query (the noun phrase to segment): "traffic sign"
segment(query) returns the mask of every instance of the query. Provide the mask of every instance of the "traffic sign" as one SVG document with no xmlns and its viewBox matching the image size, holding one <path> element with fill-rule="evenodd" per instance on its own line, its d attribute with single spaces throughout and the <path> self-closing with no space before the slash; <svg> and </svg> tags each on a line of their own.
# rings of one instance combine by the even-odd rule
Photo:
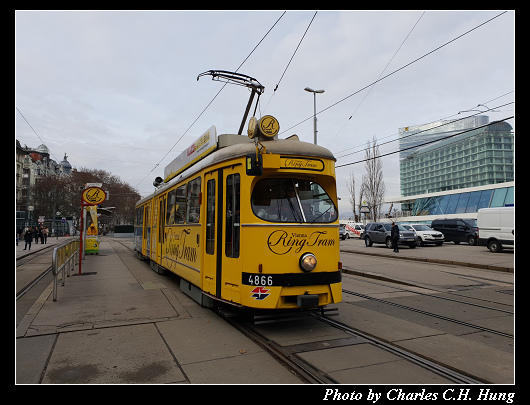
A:
<svg viewBox="0 0 530 405">
<path fill-rule="evenodd" d="M 106 199 L 106 194 L 104 190 L 99 187 L 89 187 L 83 191 L 82 198 L 85 203 L 89 205 L 97 205 L 103 203 Z"/>
</svg>

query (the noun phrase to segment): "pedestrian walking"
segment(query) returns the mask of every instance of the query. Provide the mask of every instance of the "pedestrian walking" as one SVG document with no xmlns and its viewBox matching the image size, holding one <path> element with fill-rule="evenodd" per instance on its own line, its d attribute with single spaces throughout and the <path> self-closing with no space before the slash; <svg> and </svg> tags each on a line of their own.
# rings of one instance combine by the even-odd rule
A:
<svg viewBox="0 0 530 405">
<path fill-rule="evenodd" d="M 395 252 L 399 252 L 398 244 L 399 236 L 399 230 L 398 225 L 395 224 L 395 222 L 392 222 L 391 235 L 392 245 L 394 253 Z"/>
<path fill-rule="evenodd" d="M 24 233 L 25 246 L 24 250 L 26 250 L 26 247 L 27 249 L 29 244 L 29 249 L 27 250 L 31 250 L 31 245 L 33 238 L 33 232 L 31 227 Z"/>
<path fill-rule="evenodd" d="M 46 227 L 44 227 L 42 232 L 43 234 L 44 244 L 47 244 L 48 228 Z"/>
<path fill-rule="evenodd" d="M 41 244 L 44 244 L 44 230 L 42 226 L 42 224 L 39 228 L 39 236 Z"/>
<path fill-rule="evenodd" d="M 39 236 L 38 228 L 37 225 L 33 231 L 33 237 L 35 240 L 35 244 L 38 244 L 38 240 Z"/>
</svg>

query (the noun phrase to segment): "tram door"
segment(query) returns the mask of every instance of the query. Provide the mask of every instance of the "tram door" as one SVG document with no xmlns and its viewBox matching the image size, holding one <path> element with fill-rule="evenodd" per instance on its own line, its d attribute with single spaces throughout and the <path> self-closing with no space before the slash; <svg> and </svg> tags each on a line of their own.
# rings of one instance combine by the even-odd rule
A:
<svg viewBox="0 0 530 405">
<path fill-rule="evenodd" d="M 240 243 L 240 191 L 242 164 L 234 167 L 228 167 L 205 174 L 206 206 L 206 216 L 205 247 L 203 281 L 203 290 L 220 298 L 240 303 L 239 290 L 241 279 L 241 262 L 239 249 Z"/>
<path fill-rule="evenodd" d="M 217 242 L 218 236 L 218 228 L 220 228 L 220 224 L 218 224 L 218 215 L 219 209 L 218 205 L 219 197 L 219 176 L 222 171 L 214 171 L 206 174 L 204 180 L 206 193 L 202 200 L 206 202 L 205 233 L 205 245 L 203 280 L 203 290 L 213 295 L 217 295 L 217 268 L 219 263 L 219 274 L 221 269 L 221 263 L 217 261 L 218 246 Z"/>
<path fill-rule="evenodd" d="M 221 298 L 231 301 L 241 303 L 240 291 L 242 266 L 242 256 L 240 253 L 240 233 L 241 227 L 240 223 L 241 199 L 241 183 L 243 176 L 243 165 L 239 165 L 229 167 L 223 170 L 223 190 L 224 198 L 223 205 L 224 209 L 223 216 L 223 223 L 222 272 L 223 276 L 222 283 L 222 291 Z"/>
<path fill-rule="evenodd" d="M 142 242 L 142 254 L 147 257 L 150 257 L 150 242 L 151 226 L 150 219 L 151 219 L 150 215 L 151 203 L 146 203 L 144 211 L 143 229 Z"/>
<path fill-rule="evenodd" d="M 161 265 L 162 263 L 162 251 L 165 238 L 165 230 L 166 214 L 165 216 L 166 208 L 166 195 L 168 194 L 164 194 L 157 197 L 159 207 L 158 212 L 158 242 L 156 245 L 156 257 L 155 262 Z"/>
<path fill-rule="evenodd" d="M 155 197 L 152 209 L 152 217 L 151 238 L 151 242 L 150 247 L 151 245 L 150 258 L 151 260 L 156 262 L 157 246 L 158 229 L 159 223 L 159 196 Z"/>
</svg>

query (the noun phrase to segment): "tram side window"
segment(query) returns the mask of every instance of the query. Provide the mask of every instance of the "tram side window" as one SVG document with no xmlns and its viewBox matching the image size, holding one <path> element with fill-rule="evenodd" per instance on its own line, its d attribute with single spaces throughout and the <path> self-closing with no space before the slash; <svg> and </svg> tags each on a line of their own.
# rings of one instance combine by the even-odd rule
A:
<svg viewBox="0 0 530 405">
<path fill-rule="evenodd" d="M 214 254 L 215 246 L 215 181 L 216 180 L 212 179 L 207 181 L 207 195 L 206 202 L 207 206 L 206 221 L 206 254 Z"/>
<path fill-rule="evenodd" d="M 169 225 L 174 224 L 175 211 L 176 191 L 177 190 L 172 190 L 168 193 L 167 197 L 167 201 L 166 220 L 166 224 Z"/>
<path fill-rule="evenodd" d="M 176 224 L 180 224 L 184 223 L 185 216 L 186 194 L 186 183 L 175 190 L 171 190 L 168 194 L 167 204 L 166 223 L 168 225 Z"/>
<path fill-rule="evenodd" d="M 201 181 L 201 177 L 197 177 L 196 179 L 191 180 L 188 184 L 188 193 L 187 206 L 186 223 L 198 223 L 200 215 L 200 201 Z"/>
<path fill-rule="evenodd" d="M 240 217 L 240 174 L 234 174 L 232 175 L 228 175 L 226 181 L 226 226 L 225 253 L 226 257 L 232 257 L 236 258 L 239 257 Z"/>
<path fill-rule="evenodd" d="M 176 224 L 180 224 L 184 223 L 185 218 L 186 206 L 185 208 L 186 202 L 186 184 L 184 184 L 176 189 L 176 198 L 174 222 Z"/>
<path fill-rule="evenodd" d="M 142 226 L 143 224 L 143 214 L 144 206 L 143 206 L 136 208 L 136 225 L 138 226 Z"/>
</svg>

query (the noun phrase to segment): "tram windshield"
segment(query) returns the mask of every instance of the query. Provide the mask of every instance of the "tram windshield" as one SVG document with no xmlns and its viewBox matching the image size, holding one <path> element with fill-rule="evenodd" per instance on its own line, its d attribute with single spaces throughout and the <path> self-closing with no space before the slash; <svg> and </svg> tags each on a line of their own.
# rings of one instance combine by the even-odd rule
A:
<svg viewBox="0 0 530 405">
<path fill-rule="evenodd" d="M 263 179 L 257 182 L 252 193 L 251 203 L 254 214 L 258 217 L 264 220 L 274 222 L 317 223 L 327 223 L 334 222 L 337 218 L 337 210 L 331 198 L 319 184 L 310 180 L 277 178 L 271 178 L 267 179 Z"/>
</svg>

